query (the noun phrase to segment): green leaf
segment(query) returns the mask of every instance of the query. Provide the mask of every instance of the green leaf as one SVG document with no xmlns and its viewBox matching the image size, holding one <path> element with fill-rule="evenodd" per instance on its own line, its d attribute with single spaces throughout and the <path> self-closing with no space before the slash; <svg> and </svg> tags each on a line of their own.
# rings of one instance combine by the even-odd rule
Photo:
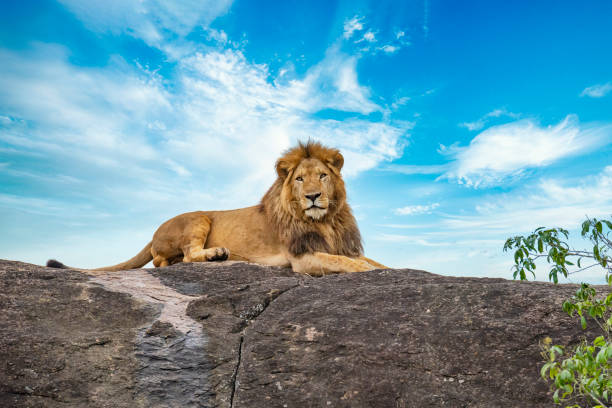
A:
<svg viewBox="0 0 612 408">
<path fill-rule="evenodd" d="M 600 233 L 602 233 L 603 229 L 602 230 L 602 225 L 601 221 L 599 221 L 595 224 L 596 230 Z"/>
<path fill-rule="evenodd" d="M 550 349 L 551 353 L 557 354 L 559 355 L 563 354 L 563 349 L 558 345 L 553 345 Z"/>
<path fill-rule="evenodd" d="M 582 223 L 582 235 L 585 236 L 589 229 L 590 225 L 590 221 L 588 220 L 587 220 Z"/>
<path fill-rule="evenodd" d="M 572 376 L 570 372 L 567 370 L 562 370 L 559 376 L 559 379 L 564 382 L 567 382 L 572 380 Z"/>
<path fill-rule="evenodd" d="M 554 363 L 547 363 L 541 368 L 540 373 L 541 377 L 545 379 L 547 378 L 547 376 L 546 374 L 549 369 Z"/>
<path fill-rule="evenodd" d="M 607 361 L 607 350 L 604 348 L 602 348 L 598 353 L 595 360 L 596 360 L 597 363 L 601 365 L 605 364 Z"/>
<path fill-rule="evenodd" d="M 582 315 L 580 319 L 581 325 L 581 326 L 583 330 L 586 329 L 587 324 L 586 322 L 586 318 L 583 316 Z"/>
<path fill-rule="evenodd" d="M 593 342 L 594 345 L 598 347 L 603 347 L 605 344 L 606 346 L 606 340 L 605 342 L 604 336 L 598 336 Z"/>
</svg>

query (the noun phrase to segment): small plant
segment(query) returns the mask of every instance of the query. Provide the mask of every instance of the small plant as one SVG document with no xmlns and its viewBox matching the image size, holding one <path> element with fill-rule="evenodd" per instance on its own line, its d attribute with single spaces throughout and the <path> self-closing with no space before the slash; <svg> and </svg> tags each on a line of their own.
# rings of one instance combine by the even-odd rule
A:
<svg viewBox="0 0 612 408">
<path fill-rule="evenodd" d="M 580 397 L 589 399 L 596 404 L 592 408 L 610 408 L 610 400 L 612 396 L 612 305 L 612 293 L 603 298 L 598 298 L 595 289 L 583 283 L 574 296 L 563 304 L 563 310 L 573 317 L 578 317 L 582 328 L 586 328 L 589 315 L 603 333 L 590 343 L 585 339 L 575 347 L 569 348 L 553 344 L 549 337 L 542 342 L 543 356 L 546 362 L 539 373 L 543 378 L 552 382 L 553 400 L 558 404 Z M 504 251 L 515 249 L 514 256 L 513 277 L 526 281 L 528 272 L 535 276 L 536 260 L 543 257 L 551 265 L 548 276 L 551 281 L 558 283 L 559 274 L 565 276 L 599 265 L 605 270 L 607 283 L 612 286 L 612 261 L 610 254 L 612 247 L 610 236 L 612 229 L 612 221 L 587 218 L 582 225 L 582 237 L 588 238 L 593 246 L 593 251 L 575 250 L 566 242 L 569 237 L 568 231 L 561 228 L 539 228 L 526 237 L 516 236 L 508 239 L 504 246 Z M 582 267 L 583 259 L 590 259 L 589 266 Z M 577 404 L 566 406 L 572 408 L 582 408 Z"/>
<path fill-rule="evenodd" d="M 574 296 L 563 304 L 563 309 L 571 316 L 579 316 L 582 328 L 586 328 L 586 315 L 591 316 L 601 330 L 603 334 L 590 343 L 584 340 L 567 353 L 564 347 L 557 345 L 550 345 L 551 341 L 548 337 L 543 345 L 543 355 L 546 361 L 540 372 L 542 377 L 552 381 L 554 390 L 553 399 L 555 403 L 568 400 L 575 396 L 586 396 L 596 403 L 595 407 L 602 408 L 607 408 L 609 399 L 612 394 L 611 360 L 612 356 L 612 310 L 610 306 L 612 302 L 612 294 L 607 295 L 604 299 L 597 299 L 595 289 L 583 283 Z M 578 404 L 572 407 L 580 407 Z M 569 356 L 562 360 L 565 355 Z"/>
</svg>

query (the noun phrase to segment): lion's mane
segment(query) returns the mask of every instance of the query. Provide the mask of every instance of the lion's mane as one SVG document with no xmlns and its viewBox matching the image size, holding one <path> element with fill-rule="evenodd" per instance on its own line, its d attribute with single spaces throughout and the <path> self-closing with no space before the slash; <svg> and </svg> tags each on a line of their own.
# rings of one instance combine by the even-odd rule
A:
<svg viewBox="0 0 612 408">
<path fill-rule="evenodd" d="M 337 255 L 342 255 L 352 257 L 360 256 L 364 253 L 361 238 L 356 221 L 346 200 L 346 191 L 340 172 L 343 162 L 343 157 L 337 149 L 324 147 L 320 143 L 309 141 L 287 151 L 276 161 L 277 178 L 261 200 L 259 208 L 265 215 L 269 224 L 292 255 L 296 256 L 317 251 Z M 291 184 L 293 172 L 300 163 L 306 158 L 317 158 L 331 169 L 330 176 L 333 180 L 334 190 L 327 213 L 320 220 L 312 220 L 302 215 L 291 195 Z"/>
</svg>

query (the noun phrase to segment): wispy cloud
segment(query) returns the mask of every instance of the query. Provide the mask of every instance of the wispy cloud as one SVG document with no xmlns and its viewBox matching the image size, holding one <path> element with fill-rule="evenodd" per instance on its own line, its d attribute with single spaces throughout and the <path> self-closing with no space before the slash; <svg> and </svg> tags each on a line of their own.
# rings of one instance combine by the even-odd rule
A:
<svg viewBox="0 0 612 408">
<path fill-rule="evenodd" d="M 603 84 L 597 84 L 586 88 L 581 92 L 580 96 L 582 97 L 587 96 L 593 98 L 600 98 L 605 96 L 612 91 L 612 83 L 610 82 Z"/>
<path fill-rule="evenodd" d="M 428 219 L 426 223 L 391 223 L 378 225 L 388 230 L 379 233 L 373 238 L 402 251 L 400 266 L 408 262 L 415 267 L 421 267 L 440 273 L 452 274 L 456 273 L 511 278 L 512 255 L 502 251 L 504 240 L 513 235 L 529 233 L 538 227 L 562 227 L 571 231 L 573 237 L 578 238 L 580 225 L 586 216 L 595 217 L 609 217 L 612 213 L 612 166 L 607 166 L 597 174 L 585 177 L 548 178 L 531 182 L 511 191 L 470 198 L 471 206 L 464 204 L 454 209 L 449 207 L 449 212 L 436 211 L 434 217 Z M 594 271 L 589 276 L 581 275 L 579 279 L 601 280 L 601 271 Z M 546 268 L 538 268 L 538 279 L 547 280 Z M 580 247 L 580 240 L 574 239 L 571 244 Z"/>
<path fill-rule="evenodd" d="M 67 63 L 68 53 L 63 47 L 39 44 L 31 50 L 22 53 L 0 50 L 0 57 L 3 62 L 0 72 L 0 108 L 14 119 L 0 130 L 0 139 L 10 144 L 33 150 L 41 149 L 51 151 L 67 148 L 73 152 L 86 149 L 95 156 L 115 155 L 117 159 L 154 159 L 156 155 L 141 124 L 151 123 L 159 116 L 171 109 L 168 93 L 164 90 L 158 77 L 129 66 L 121 58 L 115 58 L 107 68 L 94 68 L 76 67 Z"/>
<path fill-rule="evenodd" d="M 222 174 L 226 182 L 236 179 L 231 188 L 218 187 L 218 195 L 232 201 L 227 205 L 238 205 L 259 186 L 269 183 L 273 175 L 271 165 L 281 151 L 299 139 L 315 138 L 343 149 L 346 159 L 345 175 L 353 175 L 400 156 L 411 124 L 389 120 L 371 122 L 366 119 L 351 119 L 342 121 L 315 119 L 312 114 L 322 109 L 334 109 L 365 114 L 382 109 L 370 99 L 370 91 L 360 84 L 356 72 L 356 59 L 333 48 L 302 77 L 272 79 L 265 65 L 251 64 L 239 50 L 211 50 L 193 53 L 176 64 L 171 84 L 143 68 L 131 66 L 119 58 L 112 59 L 108 66 L 92 68 L 74 66 L 68 61 L 69 53 L 62 47 L 40 44 L 33 50 L 22 52 L 0 50 L 0 109 L 3 117 L 0 138 L 9 147 L 58 157 L 56 172 L 70 176 L 76 162 L 86 163 L 88 177 L 106 178 L 109 168 L 127 178 L 152 180 L 155 185 L 146 187 L 166 192 L 168 198 L 176 193 L 165 188 L 175 176 L 190 177 L 199 174 Z"/>
<path fill-rule="evenodd" d="M 343 37 L 346 39 L 350 39 L 355 32 L 363 30 L 364 27 L 363 24 L 364 17 L 355 16 L 345 21 L 343 27 L 344 28 Z"/>
<path fill-rule="evenodd" d="M 591 217 L 609 217 L 612 213 L 612 166 L 607 166 L 599 174 L 585 178 L 564 180 L 558 179 L 544 179 L 524 189 L 514 192 L 501 194 L 497 196 L 488 198 L 476 206 L 476 213 L 471 215 L 448 215 L 443 222 L 445 228 L 462 232 L 471 231 L 479 233 L 526 233 L 540 226 L 556 226 L 570 229 L 577 228 L 587 215 Z"/>
<path fill-rule="evenodd" d="M 612 124 L 581 124 L 575 115 L 569 115 L 556 125 L 540 126 L 534 119 L 526 119 L 491 127 L 477 135 L 467 147 L 451 146 L 441 146 L 440 152 L 454 159 L 449 170 L 440 177 L 457 181 L 468 186 L 478 187 L 501 184 L 513 178 L 522 176 L 526 170 L 548 165 L 562 158 L 588 152 L 599 146 L 609 143 L 612 132 Z"/>
<path fill-rule="evenodd" d="M 394 213 L 398 215 L 409 215 L 430 214 L 434 210 L 440 206 L 439 202 L 426 205 L 417 205 L 407 206 L 395 209 Z"/>
<path fill-rule="evenodd" d="M 303 81 L 299 82 L 294 81 L 287 85 L 291 92 L 299 93 L 306 90 L 304 109 L 313 111 L 317 109 L 330 108 L 346 111 L 351 111 L 366 114 L 383 109 L 370 100 L 370 90 L 359 84 L 356 67 L 357 63 L 357 57 L 346 54 L 340 51 L 338 47 L 334 45 L 328 49 L 325 59 L 308 71 Z"/>
<path fill-rule="evenodd" d="M 384 52 L 388 54 L 392 54 L 398 51 L 399 49 L 399 47 L 391 45 L 385 45 L 379 48 Z"/>
<path fill-rule="evenodd" d="M 186 36 L 198 25 L 208 25 L 217 17 L 227 12 L 232 4 L 232 0 L 186 0 L 178 2 L 147 0 L 109 0 L 102 2 L 85 2 L 78 0 L 59 0 L 92 30 L 97 32 L 117 34 L 124 33 L 141 39 L 149 45 L 158 48 L 163 48 L 169 43 Z"/>
<path fill-rule="evenodd" d="M 404 106 L 411 100 L 411 98 L 407 96 L 401 96 L 403 97 L 398 97 L 394 99 L 393 103 L 391 104 L 391 108 L 394 110 L 398 109 L 399 107 Z"/>
<path fill-rule="evenodd" d="M 380 30 L 367 27 L 367 22 L 365 16 L 355 16 L 345 21 L 343 27 L 343 39 L 348 43 L 358 47 L 359 53 L 365 55 L 374 55 L 380 52 L 389 55 L 395 54 L 404 47 L 409 46 L 410 42 L 407 38 L 404 31 L 395 29 L 393 33 L 380 33 Z M 359 32 L 363 32 L 361 35 L 355 35 Z"/>
<path fill-rule="evenodd" d="M 507 111 L 504 107 L 500 109 L 496 109 L 492 111 L 487 113 L 477 120 L 473 122 L 464 122 L 459 124 L 460 127 L 464 127 L 471 131 L 479 130 L 485 127 L 491 118 L 508 117 L 515 119 L 518 119 L 521 115 Z"/>
<path fill-rule="evenodd" d="M 386 171 L 390 171 L 402 174 L 410 175 L 417 174 L 441 174 L 450 169 L 450 164 L 428 165 L 408 165 L 390 164 L 383 167 L 382 170 Z"/>
<path fill-rule="evenodd" d="M 368 42 L 376 42 L 376 35 L 373 31 L 369 30 L 363 35 L 363 40 L 367 41 Z"/>
<path fill-rule="evenodd" d="M 435 242 L 425 239 L 409 235 L 382 233 L 375 238 L 380 241 L 392 242 L 399 243 L 407 243 L 420 246 L 429 247 L 447 247 L 453 244 L 442 242 Z"/>
</svg>

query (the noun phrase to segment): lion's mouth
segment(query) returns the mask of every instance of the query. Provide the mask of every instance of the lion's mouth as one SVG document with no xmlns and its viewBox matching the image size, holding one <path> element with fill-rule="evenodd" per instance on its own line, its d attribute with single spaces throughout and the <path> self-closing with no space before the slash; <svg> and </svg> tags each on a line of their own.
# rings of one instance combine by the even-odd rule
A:
<svg viewBox="0 0 612 408">
<path fill-rule="evenodd" d="M 309 217 L 315 220 L 318 220 L 324 217 L 327 212 L 327 208 L 324 208 L 314 205 L 313 205 L 304 211 L 304 213 Z"/>
</svg>

